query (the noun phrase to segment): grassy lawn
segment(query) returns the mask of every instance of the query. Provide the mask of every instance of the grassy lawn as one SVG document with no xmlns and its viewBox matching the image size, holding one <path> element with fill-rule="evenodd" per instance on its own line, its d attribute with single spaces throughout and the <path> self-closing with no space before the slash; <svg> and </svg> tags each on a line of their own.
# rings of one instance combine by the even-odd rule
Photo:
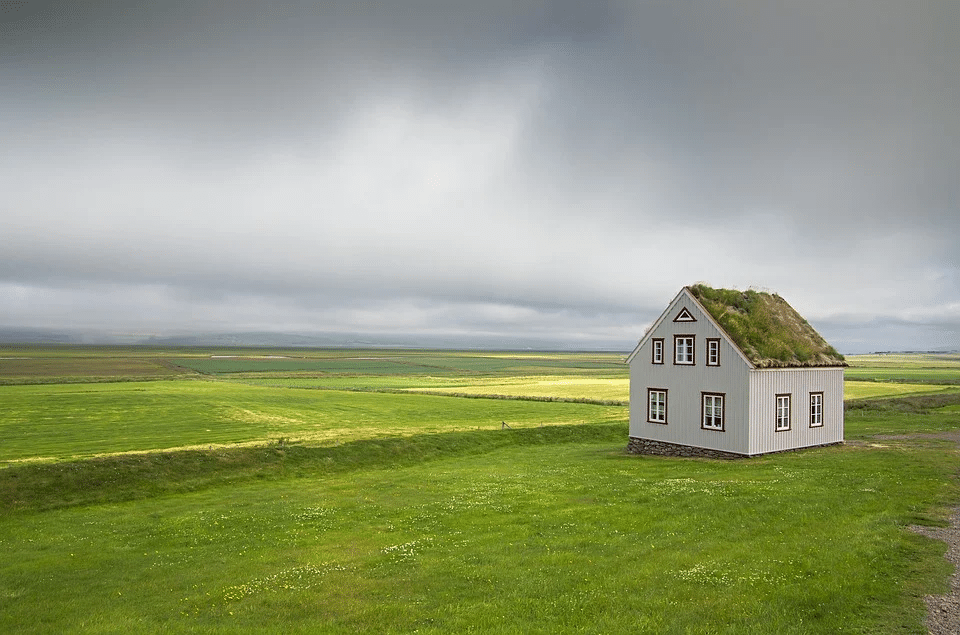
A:
<svg viewBox="0 0 960 635">
<path fill-rule="evenodd" d="M 935 435 L 960 430 L 960 395 L 956 392 L 851 402 L 846 417 L 846 445 L 735 461 L 691 460 L 626 455 L 626 407 L 574 403 L 498 400 L 384 392 L 290 389 L 298 382 L 340 380 L 339 388 L 412 388 L 542 390 L 541 396 L 567 397 L 620 387 L 602 357 L 421 352 L 406 359 L 424 367 L 455 369 L 446 373 L 350 372 L 348 352 L 337 359 L 344 371 L 306 378 L 298 369 L 283 377 L 0 386 L 0 547 L 0 632 L 553 633 L 923 633 L 923 594 L 943 591 L 949 570 L 941 544 L 906 531 L 907 524 L 941 524 L 960 498 L 957 477 L 960 452 L 955 441 Z M 211 360 L 209 351 L 169 351 L 158 360 Z M 196 371 L 231 378 L 251 371 L 231 372 Z"/>
<path fill-rule="evenodd" d="M 944 579 L 943 546 L 904 531 L 905 524 L 942 519 L 942 506 L 956 497 L 956 453 L 936 445 L 851 445 L 742 461 L 692 461 L 624 455 L 622 440 L 573 441 L 561 428 L 465 433 L 431 460 L 395 465 L 377 460 L 331 471 L 325 461 L 292 457 L 290 472 L 182 493 L 3 515 L 0 536 L 7 557 L 0 568 L 3 597 L 14 599 L 0 617 L 0 629 L 19 632 L 100 631 L 436 632 L 809 633 L 919 632 L 925 579 Z M 910 416 L 871 413 L 886 432 L 925 429 L 924 415 L 957 429 L 955 412 Z M 502 447 L 491 447 L 483 437 L 498 437 Z M 523 435 L 541 435 L 535 446 Z"/>
</svg>

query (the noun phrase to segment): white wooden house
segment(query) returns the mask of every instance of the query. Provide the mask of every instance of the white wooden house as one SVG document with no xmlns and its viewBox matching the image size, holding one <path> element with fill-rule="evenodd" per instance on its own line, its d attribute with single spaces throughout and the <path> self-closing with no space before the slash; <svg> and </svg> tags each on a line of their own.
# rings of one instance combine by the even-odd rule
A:
<svg viewBox="0 0 960 635">
<path fill-rule="evenodd" d="M 683 288 L 649 329 L 626 360 L 630 367 L 630 401 L 629 450 L 636 453 L 733 458 L 843 442 L 843 377 L 846 361 L 779 295 L 750 291 L 725 290 L 696 285 Z"/>
</svg>

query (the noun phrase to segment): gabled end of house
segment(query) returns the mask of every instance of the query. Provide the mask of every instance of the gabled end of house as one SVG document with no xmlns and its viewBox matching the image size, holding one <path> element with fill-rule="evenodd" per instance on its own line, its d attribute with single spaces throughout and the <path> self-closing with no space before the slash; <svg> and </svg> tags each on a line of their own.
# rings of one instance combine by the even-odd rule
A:
<svg viewBox="0 0 960 635">
<path fill-rule="evenodd" d="M 842 355 L 826 342 L 822 336 L 779 295 L 750 290 L 744 291 L 712 288 L 702 284 L 685 287 L 688 291 L 756 368 L 844 367 L 848 365 Z"/>
</svg>

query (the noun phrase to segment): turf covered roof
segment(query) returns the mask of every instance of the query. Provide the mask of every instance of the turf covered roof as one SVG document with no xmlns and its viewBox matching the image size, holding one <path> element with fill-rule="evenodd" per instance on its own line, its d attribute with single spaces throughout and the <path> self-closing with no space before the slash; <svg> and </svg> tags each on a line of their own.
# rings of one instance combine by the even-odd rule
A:
<svg viewBox="0 0 960 635">
<path fill-rule="evenodd" d="M 843 356 L 827 343 L 822 336 L 779 295 L 763 292 L 716 289 L 700 284 L 686 287 L 749 360 L 758 368 L 821 367 L 847 366 Z"/>
</svg>

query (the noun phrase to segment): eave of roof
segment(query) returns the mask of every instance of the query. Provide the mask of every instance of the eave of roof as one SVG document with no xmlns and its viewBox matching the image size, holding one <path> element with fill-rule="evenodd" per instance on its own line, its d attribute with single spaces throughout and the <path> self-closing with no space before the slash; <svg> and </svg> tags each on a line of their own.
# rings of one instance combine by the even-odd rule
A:
<svg viewBox="0 0 960 635">
<path fill-rule="evenodd" d="M 764 292 L 717 289 L 700 284 L 685 288 L 756 368 L 840 367 L 847 366 L 843 356 L 825 341 L 823 337 L 782 298 L 778 295 Z"/>
</svg>

